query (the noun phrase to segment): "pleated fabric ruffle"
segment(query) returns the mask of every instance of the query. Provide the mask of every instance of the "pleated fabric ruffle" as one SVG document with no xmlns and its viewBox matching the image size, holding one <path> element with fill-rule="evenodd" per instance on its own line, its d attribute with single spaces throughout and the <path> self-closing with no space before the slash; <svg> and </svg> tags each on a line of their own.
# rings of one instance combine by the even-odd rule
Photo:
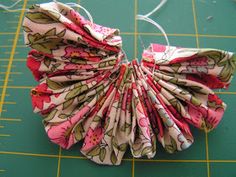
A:
<svg viewBox="0 0 236 177">
<path fill-rule="evenodd" d="M 144 156 L 151 158 L 155 156 L 157 140 L 169 154 L 183 150 L 189 147 L 194 141 L 189 125 L 208 131 L 213 129 L 219 124 L 227 105 L 210 89 L 227 88 L 231 81 L 236 66 L 233 53 L 214 49 L 205 49 L 170 47 L 158 44 L 150 44 L 149 48 L 143 51 L 141 63 L 136 60 L 129 62 L 124 62 L 124 54 L 121 49 L 122 40 L 119 34 L 119 30 L 101 26 L 90 22 L 73 9 L 66 5 L 58 2 L 51 2 L 32 6 L 26 14 L 23 24 L 25 40 L 25 44 L 32 48 L 27 57 L 27 65 L 39 83 L 31 92 L 33 110 L 43 116 L 43 124 L 50 140 L 63 148 L 68 149 L 73 145 L 83 140 L 81 151 L 84 155 L 93 161 L 100 164 L 119 165 L 128 147 L 136 159 Z"/>
</svg>

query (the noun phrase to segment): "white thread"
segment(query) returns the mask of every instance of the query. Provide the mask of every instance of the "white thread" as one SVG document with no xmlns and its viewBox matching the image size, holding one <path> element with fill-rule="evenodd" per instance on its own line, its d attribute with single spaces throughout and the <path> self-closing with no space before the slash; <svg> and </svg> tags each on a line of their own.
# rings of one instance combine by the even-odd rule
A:
<svg viewBox="0 0 236 177">
<path fill-rule="evenodd" d="M 146 48 L 142 39 L 140 35 L 138 35 L 140 41 L 144 51 L 145 49 L 146 51 Z"/>
<path fill-rule="evenodd" d="M 145 21 L 150 23 L 160 30 L 162 34 L 163 34 L 167 44 L 167 51 L 164 52 L 164 54 L 161 59 L 163 60 L 166 55 L 168 52 L 170 47 L 170 43 L 169 42 L 168 37 L 165 31 L 162 27 L 161 25 L 160 25 L 156 22 L 149 18 L 150 14 L 151 15 L 160 9 L 167 1 L 168 0 L 162 0 L 152 11 L 144 15 L 139 15 L 139 13 L 136 17 L 136 19 Z M 152 74 L 154 74 L 156 64 L 157 60 L 155 58 L 153 69 Z"/>
<path fill-rule="evenodd" d="M 169 42 L 167 35 L 163 28 L 157 23 L 148 17 L 142 15 L 138 15 L 137 14 L 136 19 L 145 21 L 150 23 L 158 28 L 164 36 L 167 44 L 169 46 L 170 45 Z"/>
<path fill-rule="evenodd" d="M 126 63 L 129 63 L 126 53 L 123 49 L 122 47 L 121 50 L 123 52 L 125 59 Z"/>
<path fill-rule="evenodd" d="M 23 0 L 19 0 L 17 1 L 11 5 L 9 6 L 5 6 L 7 5 L 0 4 L 0 8 L 1 8 L 9 12 L 15 12 L 25 10 L 29 10 L 27 9 L 15 9 L 11 10 L 11 8 L 15 7 L 16 5 L 22 1 Z"/>
<path fill-rule="evenodd" d="M 155 7 L 157 8 L 155 8 L 150 12 L 144 15 L 145 17 L 149 17 L 150 16 L 157 11 L 162 8 L 162 6 L 168 1 L 166 0 L 161 0 L 161 2 Z"/>
<path fill-rule="evenodd" d="M 166 57 L 166 52 L 167 54 L 170 46 L 170 45 L 167 35 L 163 28 L 157 23 L 148 17 L 142 15 L 138 15 L 137 14 L 136 19 L 145 21 L 150 23 L 158 28 L 164 36 L 167 44 L 167 50 L 162 57 L 163 60 L 165 55 Z M 155 58 L 155 60 L 152 73 L 154 74 L 156 64 L 157 60 Z"/>
</svg>

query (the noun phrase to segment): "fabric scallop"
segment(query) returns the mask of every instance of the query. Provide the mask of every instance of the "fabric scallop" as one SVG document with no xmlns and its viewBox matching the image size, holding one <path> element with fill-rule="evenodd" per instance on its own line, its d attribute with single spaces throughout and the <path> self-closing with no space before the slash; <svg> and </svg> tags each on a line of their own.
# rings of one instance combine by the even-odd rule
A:
<svg viewBox="0 0 236 177">
<path fill-rule="evenodd" d="M 28 55 L 27 65 L 39 83 L 31 92 L 33 110 L 43 116 L 43 123 L 49 139 L 63 148 L 68 149 L 79 141 L 83 141 L 81 152 L 89 159 L 100 164 L 119 165 L 128 148 L 135 158 L 146 157 L 150 158 L 155 157 L 157 140 L 167 152 L 172 153 L 188 148 L 194 141 L 189 125 L 208 131 L 213 129 L 219 124 L 227 105 L 210 89 L 228 88 L 235 69 L 235 61 L 232 53 L 221 50 L 171 47 L 151 43 L 149 48 L 143 51 L 141 63 L 136 60 L 129 62 L 124 62 L 124 54 L 121 49 L 122 40 L 119 34 L 119 30 L 101 26 L 90 22 L 69 6 L 55 2 L 32 6 L 26 14 L 23 24 L 25 40 L 26 45 L 32 48 Z"/>
</svg>

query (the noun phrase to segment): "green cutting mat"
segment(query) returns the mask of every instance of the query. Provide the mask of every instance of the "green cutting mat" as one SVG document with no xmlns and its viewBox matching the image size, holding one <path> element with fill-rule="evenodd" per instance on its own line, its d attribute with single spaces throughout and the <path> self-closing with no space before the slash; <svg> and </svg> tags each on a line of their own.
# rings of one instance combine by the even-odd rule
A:
<svg viewBox="0 0 236 177">
<path fill-rule="evenodd" d="M 192 130 L 196 141 L 188 150 L 172 155 L 165 153 L 160 146 L 155 159 L 133 159 L 131 155 L 127 153 L 121 165 L 117 167 L 99 166 L 84 158 L 79 151 L 80 145 L 76 145 L 70 150 L 62 150 L 57 146 L 49 142 L 42 125 L 40 116 L 32 113 L 29 91 L 36 83 L 26 66 L 26 56 L 29 49 L 24 46 L 21 24 L 25 11 L 11 12 L 0 11 L 0 94 L 1 98 L 0 103 L 0 177 L 7 177 L 108 177 L 112 176 L 117 177 L 236 177 L 236 133 L 235 129 L 236 121 L 236 79 L 233 80 L 229 90 L 216 90 L 229 106 L 223 120 L 216 130 L 208 134 L 197 130 Z M 213 47 L 236 52 L 236 2 L 232 0 L 170 0 L 163 8 L 152 16 L 165 29 L 168 34 L 171 45 L 190 47 Z M 124 48 L 129 58 L 140 58 L 143 48 L 148 46 L 149 42 L 166 43 L 159 31 L 149 24 L 144 22 L 137 22 L 134 17 L 137 13 L 144 14 L 151 10 L 161 0 L 83 0 L 79 3 L 89 10 L 94 18 L 95 22 L 107 26 L 119 28 L 123 38 Z M 39 3 L 44 1 L 23 0 L 16 8 L 26 8 L 35 3 Z M 1 4 L 11 4 L 15 1 L 0 0 Z M 67 0 L 74 3 L 74 0 Z"/>
</svg>

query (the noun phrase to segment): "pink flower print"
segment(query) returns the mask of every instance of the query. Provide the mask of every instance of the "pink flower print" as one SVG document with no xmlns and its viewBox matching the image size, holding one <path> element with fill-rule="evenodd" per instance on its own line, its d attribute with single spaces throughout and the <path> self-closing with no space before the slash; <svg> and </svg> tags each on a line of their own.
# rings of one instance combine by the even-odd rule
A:
<svg viewBox="0 0 236 177">
<path fill-rule="evenodd" d="M 166 46 L 165 45 L 155 44 L 150 45 L 152 46 L 152 51 L 155 52 L 165 52 L 166 50 Z"/>
<path fill-rule="evenodd" d="M 211 69 L 215 66 L 212 66 L 208 65 L 208 59 L 205 57 L 200 57 L 202 58 L 197 58 L 189 61 L 189 66 L 186 67 L 186 68 L 187 73 L 196 73 L 200 72 L 202 75 L 202 73 L 206 73 L 206 74 L 208 73 L 208 69 Z"/>
<path fill-rule="evenodd" d="M 150 125 L 149 119 L 147 117 L 143 117 L 139 119 L 139 126 L 145 128 L 146 130 L 145 134 L 146 132 L 146 134 L 143 135 L 148 139 L 150 139 L 151 136 L 150 135 L 149 125 Z"/>
<path fill-rule="evenodd" d="M 81 17 L 79 13 L 74 10 L 70 10 L 70 14 L 76 21 L 77 22 L 81 21 L 82 18 Z"/>
<path fill-rule="evenodd" d="M 202 112 L 198 109 L 197 109 L 190 105 L 188 105 L 188 111 L 191 118 L 191 123 L 198 128 L 201 128 L 201 126 L 204 120 Z"/>
<path fill-rule="evenodd" d="M 82 149 L 82 151 L 86 151 L 91 149 L 97 145 L 99 144 L 103 137 L 103 132 L 101 127 L 99 127 L 93 130 L 92 127 L 91 129 L 90 127 L 85 137 L 84 143 Z"/>
<path fill-rule="evenodd" d="M 139 124 L 141 127 L 148 127 L 149 124 L 148 119 L 147 117 L 142 117 L 141 119 L 140 117 Z"/>
<path fill-rule="evenodd" d="M 40 115 L 45 115 L 49 114 L 56 105 L 57 104 L 50 104 L 49 108 L 46 109 L 40 112 L 42 114 Z"/>
<path fill-rule="evenodd" d="M 187 76 L 186 74 L 186 79 L 197 82 L 201 83 L 212 89 L 223 88 L 225 87 L 225 84 L 218 79 L 217 77 L 210 75 L 205 74 L 201 74 L 201 77 L 194 75 L 192 75 L 188 74 Z"/>
<path fill-rule="evenodd" d="M 222 118 L 222 117 L 224 113 L 224 109 L 221 107 L 217 108 L 215 110 L 209 109 L 208 111 L 208 115 L 207 120 L 209 130 L 210 129 L 215 128 L 219 123 Z M 210 124 L 210 128 L 209 126 Z"/>
<path fill-rule="evenodd" d="M 103 35 L 103 38 L 106 38 L 104 37 L 111 35 L 114 31 L 115 33 L 115 29 L 113 29 L 101 26 L 96 24 L 97 25 L 93 25 L 94 30 L 99 33 Z M 119 38 L 117 40 L 118 41 L 121 39 Z M 113 40 L 115 41 L 116 39 Z"/>
<path fill-rule="evenodd" d="M 41 78 L 41 74 L 39 70 L 40 66 L 41 66 L 41 62 L 40 60 L 36 60 L 36 59 L 30 56 L 29 56 L 27 60 L 27 66 L 31 71 L 33 73 L 35 80 L 39 81 Z"/>
<path fill-rule="evenodd" d="M 64 67 L 65 70 L 78 70 L 82 69 L 80 70 L 84 69 L 83 70 L 87 69 L 91 69 L 94 68 L 90 65 L 81 65 L 69 63 L 67 63 Z"/>
<path fill-rule="evenodd" d="M 207 66 L 208 64 L 207 60 L 208 61 L 207 57 L 200 57 L 202 58 L 197 58 L 189 61 L 189 65 L 192 66 Z"/>
<path fill-rule="evenodd" d="M 222 88 L 224 88 L 228 86 L 228 85 L 221 81 L 220 80 L 220 79 L 215 76 L 211 75 L 207 75 L 203 74 L 201 78 L 202 82 L 209 87 L 213 89 Z"/>
<path fill-rule="evenodd" d="M 68 120 L 64 122 L 57 125 L 54 125 L 49 128 L 47 132 L 48 136 L 52 142 L 53 142 L 59 145 L 63 148 L 68 149 L 74 144 L 74 135 L 71 131 L 73 127 L 73 124 L 69 121 L 71 120 Z"/>
<path fill-rule="evenodd" d="M 201 79 L 200 80 L 199 76 L 188 74 L 186 75 L 186 79 L 197 82 L 202 83 L 203 83 Z"/>
<path fill-rule="evenodd" d="M 83 35 L 84 33 L 79 26 L 78 26 L 74 23 L 73 22 L 71 23 L 64 22 L 63 24 L 68 28 L 77 33 Z"/>
<path fill-rule="evenodd" d="M 182 57 L 176 58 L 171 60 L 170 63 L 171 64 L 186 62 L 190 63 L 189 64 L 189 65 L 194 66 L 206 66 L 207 64 L 207 58 L 201 57 L 203 58 L 195 58 L 199 56 L 195 55 L 191 55 L 193 56 Z"/>
<path fill-rule="evenodd" d="M 67 58 L 74 58 L 82 56 L 81 55 L 81 50 L 78 48 L 72 47 L 70 46 L 65 48 L 65 53 L 64 57 Z"/>
<path fill-rule="evenodd" d="M 209 102 L 215 102 L 217 106 L 218 105 L 222 105 L 223 102 L 222 101 L 216 94 L 209 94 L 208 97 Z"/>
<path fill-rule="evenodd" d="M 33 109 L 37 108 L 41 110 L 43 110 L 43 107 L 44 103 L 50 103 L 51 99 L 49 94 L 53 92 L 48 90 L 47 91 L 48 87 L 46 83 L 44 83 L 40 85 L 35 88 L 31 91 L 32 101 Z"/>
</svg>

